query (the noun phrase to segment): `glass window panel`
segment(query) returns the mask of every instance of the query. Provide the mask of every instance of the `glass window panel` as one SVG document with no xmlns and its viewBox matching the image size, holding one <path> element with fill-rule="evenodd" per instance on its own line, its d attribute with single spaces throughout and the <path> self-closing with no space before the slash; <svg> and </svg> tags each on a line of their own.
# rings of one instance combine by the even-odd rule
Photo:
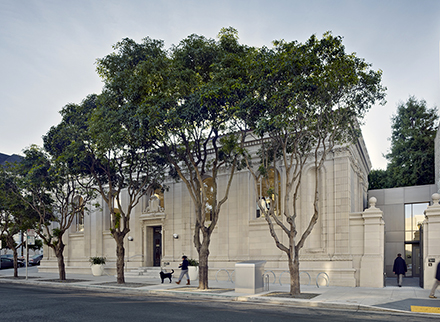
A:
<svg viewBox="0 0 440 322">
<path fill-rule="evenodd" d="M 412 205 L 410 204 L 405 204 L 405 230 L 412 230 L 412 219 L 411 221 L 412 215 Z"/>
<path fill-rule="evenodd" d="M 424 212 L 430 204 L 428 203 L 419 203 L 415 204 L 406 204 L 405 207 L 405 240 L 407 241 L 420 240 L 420 236 L 419 232 L 420 226 L 423 221 L 425 217 Z"/>
<path fill-rule="evenodd" d="M 405 241 L 412 241 L 413 239 L 413 231 L 405 231 Z"/>
<path fill-rule="evenodd" d="M 212 219 L 213 212 L 214 206 L 214 201 L 215 197 L 214 192 L 214 182 L 212 177 L 209 177 L 205 179 L 204 178 L 203 183 L 206 193 L 205 214 L 205 220 L 207 221 L 211 221 Z"/>
<path fill-rule="evenodd" d="M 425 218 L 425 216 L 423 215 L 414 215 L 413 222 L 413 229 L 417 230 L 421 227 L 418 226 L 421 225 Z"/>
<path fill-rule="evenodd" d="M 405 246 L 405 258 L 404 258 L 407 265 L 407 271 L 406 276 L 412 276 L 412 244 L 408 244 L 406 245 Z"/>
<path fill-rule="evenodd" d="M 281 207 L 281 200 L 280 196 L 281 186 L 281 180 L 280 173 L 273 168 L 269 168 L 267 178 L 259 177 L 258 191 L 259 193 L 259 199 L 264 199 L 268 209 L 271 203 L 275 201 L 275 205 L 274 211 L 277 216 Z M 257 218 L 264 215 L 257 210 Z"/>
<path fill-rule="evenodd" d="M 419 215 L 424 216 L 424 212 L 427 208 L 430 205 L 427 203 L 420 203 L 416 204 L 412 204 L 413 208 L 413 216 Z"/>
</svg>

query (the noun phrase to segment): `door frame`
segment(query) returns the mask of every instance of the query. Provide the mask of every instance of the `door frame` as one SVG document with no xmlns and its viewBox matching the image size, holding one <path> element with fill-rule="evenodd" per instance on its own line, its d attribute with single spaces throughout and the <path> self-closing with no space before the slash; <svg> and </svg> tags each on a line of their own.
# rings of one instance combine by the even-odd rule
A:
<svg viewBox="0 0 440 322">
<path fill-rule="evenodd" d="M 162 252 L 162 226 L 152 226 L 153 234 L 152 252 L 153 267 L 159 267 L 161 266 Z"/>
</svg>

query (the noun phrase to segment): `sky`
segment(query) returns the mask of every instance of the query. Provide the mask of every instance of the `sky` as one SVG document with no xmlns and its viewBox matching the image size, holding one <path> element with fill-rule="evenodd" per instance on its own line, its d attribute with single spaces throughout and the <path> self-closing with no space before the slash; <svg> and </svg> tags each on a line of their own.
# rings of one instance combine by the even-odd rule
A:
<svg viewBox="0 0 440 322">
<path fill-rule="evenodd" d="M 96 72 L 96 60 L 112 53 L 112 45 L 126 37 L 139 42 L 146 37 L 164 40 L 166 49 L 193 33 L 214 39 L 222 27 L 232 26 L 238 30 L 240 42 L 249 46 L 272 46 L 272 41 L 280 40 L 305 42 L 313 33 L 320 38 L 327 31 L 342 37 L 347 52 L 353 53 L 372 64 L 372 70 L 383 70 L 383 85 L 387 87 L 386 105 L 374 105 L 366 116 L 362 129 L 373 169 L 386 169 L 386 160 L 383 156 L 390 149 L 391 118 L 396 112 L 398 104 L 404 102 L 411 96 L 426 100 L 428 107 L 440 107 L 439 53 L 440 43 L 440 0 L 421 0 L 417 1 L 395 0 L 382 1 L 368 0 L 266 0 L 191 0 L 74 0 L 0 0 L 0 154 L 19 154 L 32 144 L 42 145 L 42 136 L 61 120 L 59 112 L 67 103 L 79 103 L 89 94 L 101 92 L 103 83 Z"/>
</svg>

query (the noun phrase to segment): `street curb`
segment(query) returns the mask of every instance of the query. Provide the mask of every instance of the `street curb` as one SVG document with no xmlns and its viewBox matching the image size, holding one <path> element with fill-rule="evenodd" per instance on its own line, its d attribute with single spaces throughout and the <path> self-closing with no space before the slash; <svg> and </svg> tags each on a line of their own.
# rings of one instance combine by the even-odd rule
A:
<svg viewBox="0 0 440 322">
<path fill-rule="evenodd" d="M 259 295 L 231 295 L 210 293 L 201 291 L 185 291 L 183 287 L 181 291 L 173 289 L 146 289 L 143 287 L 138 288 L 115 286 L 88 284 L 70 283 L 66 284 L 33 280 L 17 280 L 1 277 L 0 283 L 7 283 L 27 285 L 36 285 L 53 288 L 64 288 L 89 290 L 113 293 L 155 295 L 172 297 L 209 299 L 222 301 L 241 302 L 270 305 L 276 305 L 291 306 L 305 308 L 312 308 L 355 311 L 361 311 L 381 313 L 411 314 L 437 316 L 439 315 L 435 313 L 424 313 L 401 310 L 353 303 L 345 303 L 329 302 L 313 301 L 302 299 L 293 299 L 277 297 L 266 297 Z"/>
</svg>

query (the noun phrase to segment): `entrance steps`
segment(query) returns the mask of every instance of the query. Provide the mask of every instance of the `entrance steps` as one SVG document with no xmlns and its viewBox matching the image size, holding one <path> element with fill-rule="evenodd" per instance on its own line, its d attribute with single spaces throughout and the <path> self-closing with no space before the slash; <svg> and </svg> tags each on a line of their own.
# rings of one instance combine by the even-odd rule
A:
<svg viewBox="0 0 440 322">
<path fill-rule="evenodd" d="M 129 270 L 124 272 L 124 276 L 126 277 L 135 278 L 145 278 L 156 279 L 160 278 L 159 273 L 160 275 L 161 268 L 159 267 L 140 267 L 138 268 Z"/>
</svg>

